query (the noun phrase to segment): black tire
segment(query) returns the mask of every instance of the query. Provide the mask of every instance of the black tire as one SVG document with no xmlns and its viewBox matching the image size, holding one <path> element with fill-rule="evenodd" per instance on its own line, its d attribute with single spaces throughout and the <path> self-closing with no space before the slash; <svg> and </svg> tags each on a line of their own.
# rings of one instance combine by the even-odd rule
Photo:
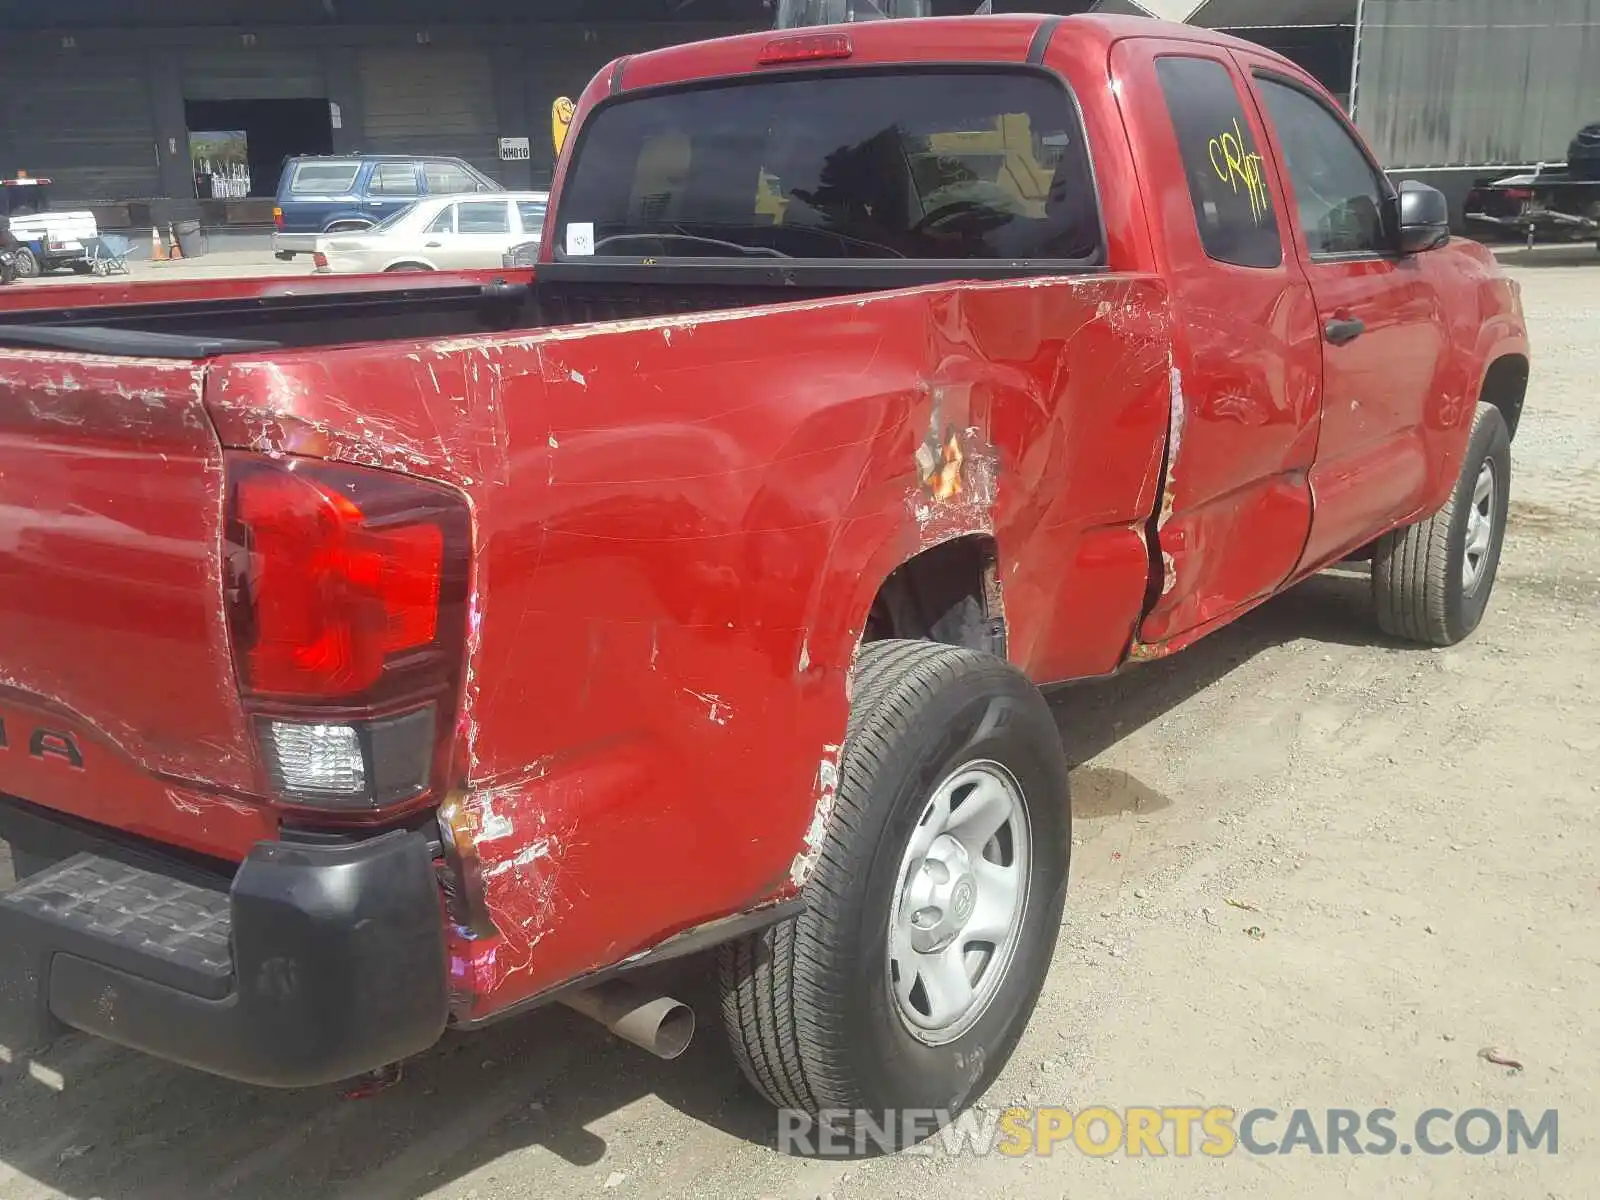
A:
<svg viewBox="0 0 1600 1200">
<path fill-rule="evenodd" d="M 1484 615 L 1496 577 L 1508 513 L 1511 476 L 1510 441 L 1504 418 L 1494 406 L 1479 402 L 1457 484 L 1446 504 L 1428 519 L 1385 535 L 1376 545 L 1371 575 L 1379 628 L 1391 636 L 1437 647 L 1454 645 L 1474 632 Z M 1464 576 L 1469 521 L 1479 477 L 1486 464 L 1493 471 L 1494 495 L 1479 507 L 1493 521 L 1474 586 L 1469 592 Z"/>
<path fill-rule="evenodd" d="M 778 1108 L 797 1110 L 855 1140 L 850 1147 L 861 1154 L 898 1148 L 933 1134 L 933 1112 L 947 1120 L 982 1095 L 1015 1049 L 1041 992 L 1061 923 L 1068 874 L 1071 827 L 1066 763 L 1055 719 L 1041 694 L 1006 661 L 968 649 L 924 642 L 884 641 L 866 645 L 855 668 L 852 710 L 839 766 L 836 801 L 814 872 L 806 885 L 807 911 L 797 919 L 722 947 L 718 964 L 724 1020 L 735 1056 L 752 1085 Z M 913 1037 L 892 993 L 887 932 L 903 858 L 939 784 L 964 764 L 982 761 L 1003 767 L 1024 798 L 1032 851 L 1021 925 L 996 990 L 969 1029 L 940 1046 Z M 922 1127 L 908 1130 L 900 1113 L 929 1109 Z M 864 1140 L 861 1116 L 875 1122 Z"/>
<path fill-rule="evenodd" d="M 41 266 L 38 259 L 27 246 L 17 248 L 15 255 L 16 275 L 21 278 L 36 278 L 42 274 Z"/>
<path fill-rule="evenodd" d="M 385 269 L 385 273 L 404 272 L 429 272 L 435 269 L 425 264 L 409 262 L 404 262 L 391 265 Z"/>
<path fill-rule="evenodd" d="M 295 258 L 295 252 L 289 251 L 277 251 L 274 256 L 277 260 L 286 262 L 291 261 Z"/>
</svg>

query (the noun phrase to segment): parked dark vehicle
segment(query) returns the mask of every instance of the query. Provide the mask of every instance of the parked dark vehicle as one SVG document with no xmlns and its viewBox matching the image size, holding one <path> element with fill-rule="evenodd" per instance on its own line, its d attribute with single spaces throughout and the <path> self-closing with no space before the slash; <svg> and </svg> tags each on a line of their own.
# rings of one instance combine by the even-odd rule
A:
<svg viewBox="0 0 1600 1200">
<path fill-rule="evenodd" d="M 502 186 L 459 158 L 382 155 L 331 156 L 309 156 L 287 159 L 280 175 L 274 212 L 273 249 L 280 260 L 314 252 L 316 239 L 323 234 L 360 232 L 371 228 L 424 196 L 502 191 Z"/>
<path fill-rule="evenodd" d="M 1524 239 L 1530 249 L 1541 236 L 1554 236 L 1570 241 L 1596 240 L 1600 245 L 1600 122 L 1593 122 L 1581 129 L 1569 144 L 1567 164 L 1539 164 L 1534 170 L 1481 181 L 1467 196 L 1464 213 L 1468 222 L 1502 231 L 1505 235 Z"/>
</svg>

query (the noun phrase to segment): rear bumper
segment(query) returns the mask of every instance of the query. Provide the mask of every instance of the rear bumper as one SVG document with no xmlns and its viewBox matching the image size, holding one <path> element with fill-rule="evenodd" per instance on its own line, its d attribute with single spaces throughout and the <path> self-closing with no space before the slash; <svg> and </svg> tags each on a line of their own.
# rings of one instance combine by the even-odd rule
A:
<svg viewBox="0 0 1600 1200">
<path fill-rule="evenodd" d="M 287 233 L 275 231 L 272 238 L 273 252 L 311 253 L 315 248 L 315 244 L 320 235 L 316 233 Z"/>
<path fill-rule="evenodd" d="M 344 1080 L 422 1051 L 437 1041 L 447 1023 L 448 993 L 443 911 L 430 848 L 420 835 L 401 831 L 353 844 L 326 846 L 260 842 L 229 881 L 197 874 L 186 866 L 99 844 L 24 880 L 0 897 L 0 1016 L 8 1044 L 19 1045 L 10 1029 L 20 1025 L 28 1045 L 65 1025 L 206 1072 L 266 1087 L 307 1087 Z"/>
</svg>

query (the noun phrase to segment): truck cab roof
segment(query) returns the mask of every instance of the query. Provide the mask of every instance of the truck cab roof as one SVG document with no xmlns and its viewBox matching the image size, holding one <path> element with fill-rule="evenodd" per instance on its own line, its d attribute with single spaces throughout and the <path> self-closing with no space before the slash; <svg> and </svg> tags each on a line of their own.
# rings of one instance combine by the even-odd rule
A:
<svg viewBox="0 0 1600 1200">
<path fill-rule="evenodd" d="M 609 93 L 755 73 L 832 66 L 967 62 L 1004 63 L 1040 63 L 1054 35 L 1109 48 L 1116 42 L 1133 37 L 1159 37 L 1248 49 L 1278 59 L 1273 52 L 1225 33 L 1151 18 L 1101 14 L 1058 15 L 1007 14 L 899 19 L 746 34 L 652 50 L 617 59 L 606 74 Z"/>
</svg>

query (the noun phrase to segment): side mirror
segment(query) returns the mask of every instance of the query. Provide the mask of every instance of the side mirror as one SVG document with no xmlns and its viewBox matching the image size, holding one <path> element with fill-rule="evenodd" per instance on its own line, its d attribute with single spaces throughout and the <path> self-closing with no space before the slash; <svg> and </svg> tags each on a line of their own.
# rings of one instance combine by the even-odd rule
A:
<svg viewBox="0 0 1600 1200">
<path fill-rule="evenodd" d="M 1403 181 L 1398 188 L 1398 220 L 1399 250 L 1405 254 L 1415 254 L 1436 248 L 1448 242 L 1450 237 L 1448 202 L 1442 192 L 1428 185 L 1414 181 Z"/>
</svg>

